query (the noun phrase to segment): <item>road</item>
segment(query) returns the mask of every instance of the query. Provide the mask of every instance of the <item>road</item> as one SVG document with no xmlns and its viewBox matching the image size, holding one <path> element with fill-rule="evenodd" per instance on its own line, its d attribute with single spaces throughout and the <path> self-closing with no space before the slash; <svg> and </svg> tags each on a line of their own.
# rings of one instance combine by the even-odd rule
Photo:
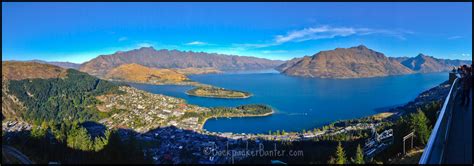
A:
<svg viewBox="0 0 474 166">
<path fill-rule="evenodd" d="M 19 162 L 19 164 L 34 164 L 29 158 L 16 149 L 10 146 L 4 145 L 2 145 L 2 158 L 6 160 L 7 161 L 2 161 L 2 163 L 7 163 L 18 164 L 15 162 Z"/>
</svg>

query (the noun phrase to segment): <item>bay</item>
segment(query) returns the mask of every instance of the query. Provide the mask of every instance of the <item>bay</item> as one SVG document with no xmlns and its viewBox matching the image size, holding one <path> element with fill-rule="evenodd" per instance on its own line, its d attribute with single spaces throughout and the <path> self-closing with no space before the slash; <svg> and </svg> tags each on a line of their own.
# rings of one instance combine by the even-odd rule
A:
<svg viewBox="0 0 474 166">
<path fill-rule="evenodd" d="M 224 99 L 189 96 L 184 93 L 194 87 L 190 86 L 166 85 L 152 85 L 129 83 L 133 87 L 153 93 L 166 95 L 185 99 L 188 103 L 206 107 L 225 106 L 236 106 L 244 104 L 268 104 L 276 111 L 273 115 L 264 117 L 224 118 L 210 119 L 204 125 L 205 130 L 217 132 L 250 133 L 266 133 L 277 130 L 294 131 L 310 130 L 338 120 L 353 119 L 372 115 L 398 105 L 402 105 L 414 99 L 422 92 L 440 84 L 448 79 L 448 73 L 415 74 L 383 77 L 350 79 L 330 79 L 310 78 L 287 76 L 270 70 L 257 72 L 236 72 L 221 74 L 214 74 L 194 75 L 190 76 L 191 80 L 224 88 L 251 92 L 253 96 L 246 99 Z"/>
</svg>

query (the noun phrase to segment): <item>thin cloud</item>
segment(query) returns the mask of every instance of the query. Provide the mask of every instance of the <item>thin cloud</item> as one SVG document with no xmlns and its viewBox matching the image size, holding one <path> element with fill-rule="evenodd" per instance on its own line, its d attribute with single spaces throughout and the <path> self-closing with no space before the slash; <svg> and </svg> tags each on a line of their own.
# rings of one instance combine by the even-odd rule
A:
<svg viewBox="0 0 474 166">
<path fill-rule="evenodd" d="M 277 43 L 269 43 L 255 44 L 248 43 L 244 44 L 231 44 L 237 49 L 243 49 L 243 50 L 247 48 L 262 48 L 266 47 L 280 45 Z"/>
<path fill-rule="evenodd" d="M 139 43 L 135 45 L 138 47 L 152 47 L 155 45 L 151 43 L 143 42 L 145 43 Z"/>
<path fill-rule="evenodd" d="M 324 26 L 320 27 L 312 28 L 307 28 L 300 30 L 293 31 L 289 32 L 285 35 L 277 35 L 275 38 L 275 42 L 278 43 L 284 43 L 293 41 L 300 42 L 310 40 L 333 38 L 339 36 L 343 37 L 352 35 L 357 33 L 358 30 L 351 28 L 332 28 L 328 26 Z"/>
<path fill-rule="evenodd" d="M 198 46 L 209 45 L 209 43 L 198 41 L 195 41 L 191 42 L 184 44 L 186 45 Z"/>
<path fill-rule="evenodd" d="M 362 36 L 367 35 L 380 34 L 398 38 L 401 39 L 405 39 L 405 35 L 413 32 L 403 31 L 395 31 L 379 29 L 363 28 L 343 27 L 339 27 L 322 26 L 318 27 L 312 28 L 307 28 L 300 30 L 293 31 L 289 32 L 285 35 L 278 35 L 274 38 L 276 43 L 299 42 L 310 40 L 327 39 L 338 37 L 345 37 L 354 35 L 358 35 Z"/>
<path fill-rule="evenodd" d="M 452 36 L 447 39 L 449 40 L 453 40 L 463 38 L 462 36 Z"/>
<path fill-rule="evenodd" d="M 137 42 L 128 47 L 123 47 L 125 48 L 134 49 L 144 47 L 154 47 L 156 49 L 176 49 L 181 48 L 178 45 L 168 44 L 152 41 L 139 41 L 141 42 Z"/>
<path fill-rule="evenodd" d="M 234 44 L 235 46 L 247 48 L 262 48 L 266 47 L 279 45 L 290 42 L 301 42 L 311 40 L 330 39 L 338 37 L 345 37 L 357 35 L 359 36 L 372 35 L 378 34 L 397 38 L 401 40 L 405 40 L 407 34 L 413 34 L 413 32 L 404 30 L 391 30 L 377 29 L 365 28 L 343 27 L 319 26 L 320 27 L 303 28 L 305 29 L 290 31 L 283 35 L 279 35 L 275 36 L 271 42 L 263 43 L 254 43 L 238 44 Z"/>
<path fill-rule="evenodd" d="M 126 37 L 122 37 L 118 38 L 118 40 L 119 42 L 124 41 L 129 39 Z"/>
<path fill-rule="evenodd" d="M 451 54 L 451 56 L 456 57 L 471 57 L 471 54 L 469 53 L 460 53 L 458 54 Z"/>
<path fill-rule="evenodd" d="M 267 54 L 284 53 L 287 53 L 289 51 L 285 50 L 263 50 L 262 53 Z"/>
</svg>

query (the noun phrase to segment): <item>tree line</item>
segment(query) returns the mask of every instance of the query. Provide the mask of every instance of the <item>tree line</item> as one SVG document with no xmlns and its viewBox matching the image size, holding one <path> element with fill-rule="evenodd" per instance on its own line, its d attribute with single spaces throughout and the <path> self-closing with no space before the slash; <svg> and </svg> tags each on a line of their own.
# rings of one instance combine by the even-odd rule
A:
<svg viewBox="0 0 474 166">
<path fill-rule="evenodd" d="M 69 121 L 76 120 L 80 122 L 91 120 L 96 121 L 102 118 L 109 116 L 108 113 L 98 111 L 95 106 L 101 102 L 94 97 L 96 96 L 108 93 L 119 93 L 118 86 L 113 83 L 91 76 L 85 73 L 70 69 L 67 72 L 67 77 L 63 78 L 40 79 L 10 80 L 9 85 L 9 91 L 14 95 L 27 107 L 26 112 L 22 112 L 22 118 L 34 124 L 40 125 L 43 120 L 50 121 L 50 120 L 59 121 Z"/>
</svg>

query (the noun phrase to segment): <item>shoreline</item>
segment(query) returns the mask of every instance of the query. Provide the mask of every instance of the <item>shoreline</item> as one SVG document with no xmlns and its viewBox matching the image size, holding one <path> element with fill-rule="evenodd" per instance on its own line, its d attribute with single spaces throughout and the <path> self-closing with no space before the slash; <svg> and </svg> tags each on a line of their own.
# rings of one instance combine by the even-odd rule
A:
<svg viewBox="0 0 474 166">
<path fill-rule="evenodd" d="M 203 127 L 204 125 L 207 121 L 208 120 L 212 118 L 231 118 L 235 117 L 233 118 L 251 117 L 260 117 L 269 116 L 275 113 L 275 111 L 273 108 L 272 111 L 268 113 L 253 115 L 244 115 L 228 116 L 217 117 L 213 116 L 209 117 L 203 119 L 203 122 L 200 124 L 199 129 L 200 130 L 204 130 Z"/>
<path fill-rule="evenodd" d="M 188 86 L 193 86 L 197 87 L 202 86 L 211 86 L 209 85 L 208 85 L 193 81 L 188 81 L 172 83 L 172 82 L 155 83 L 149 82 L 143 82 L 128 80 L 121 80 L 107 79 L 105 80 L 113 82 L 130 83 L 144 84 L 149 85 L 171 85 Z"/>
<path fill-rule="evenodd" d="M 244 99 L 249 98 L 253 96 L 253 94 L 247 95 L 249 96 L 241 97 L 225 97 L 209 96 L 201 96 L 187 93 L 189 92 L 187 91 L 186 90 L 185 94 L 191 96 L 198 97 L 213 98 L 229 99 Z"/>
<path fill-rule="evenodd" d="M 354 121 L 361 120 L 375 116 L 389 113 L 393 115 L 381 118 L 386 120 L 391 121 L 411 111 L 409 110 L 420 105 L 419 102 L 424 103 L 428 101 L 433 101 L 432 97 L 439 96 L 441 88 L 447 84 L 444 82 L 420 93 L 412 100 L 407 101 L 406 103 L 393 106 L 389 106 L 382 111 L 377 111 L 376 113 L 362 117 L 340 120 L 343 121 Z M 271 112 L 260 114 L 250 115 L 252 114 L 240 115 L 217 116 L 213 116 L 207 117 L 202 119 L 202 121 L 197 128 L 197 130 L 202 131 L 207 131 L 203 127 L 207 121 L 211 118 L 229 118 L 236 117 L 234 118 L 255 117 L 262 117 L 271 115 L 275 113 L 275 109 L 271 109 Z M 185 90 L 185 94 L 191 96 L 211 98 L 223 98 L 223 97 L 202 96 L 198 96 L 190 94 Z M 307 130 L 320 129 L 330 124 L 336 123 L 338 121 L 334 121 L 326 125 L 323 125 L 319 127 L 315 127 Z M 225 99 L 246 99 L 243 97 L 238 98 L 224 98 Z M 298 133 L 301 131 L 296 131 L 294 132 Z M 254 95 L 252 93 L 249 97 Z"/>
<path fill-rule="evenodd" d="M 133 83 L 138 84 L 153 85 L 162 86 L 166 85 L 185 86 L 191 86 L 195 88 L 189 90 L 192 90 L 196 88 L 202 87 L 219 88 L 212 85 L 205 84 L 193 81 L 188 82 L 170 83 L 157 83 L 145 82 L 141 82 L 126 80 L 119 80 L 107 79 L 107 81 L 125 83 Z M 244 97 L 227 97 L 207 96 L 201 96 L 188 93 L 189 89 L 188 91 L 185 91 L 185 94 L 189 96 L 200 97 L 211 98 L 230 99 L 245 99 L 249 98 L 253 96 L 253 94 L 247 92 L 232 90 L 229 91 L 243 92 L 242 93 L 250 94 L 249 95 Z"/>
</svg>

